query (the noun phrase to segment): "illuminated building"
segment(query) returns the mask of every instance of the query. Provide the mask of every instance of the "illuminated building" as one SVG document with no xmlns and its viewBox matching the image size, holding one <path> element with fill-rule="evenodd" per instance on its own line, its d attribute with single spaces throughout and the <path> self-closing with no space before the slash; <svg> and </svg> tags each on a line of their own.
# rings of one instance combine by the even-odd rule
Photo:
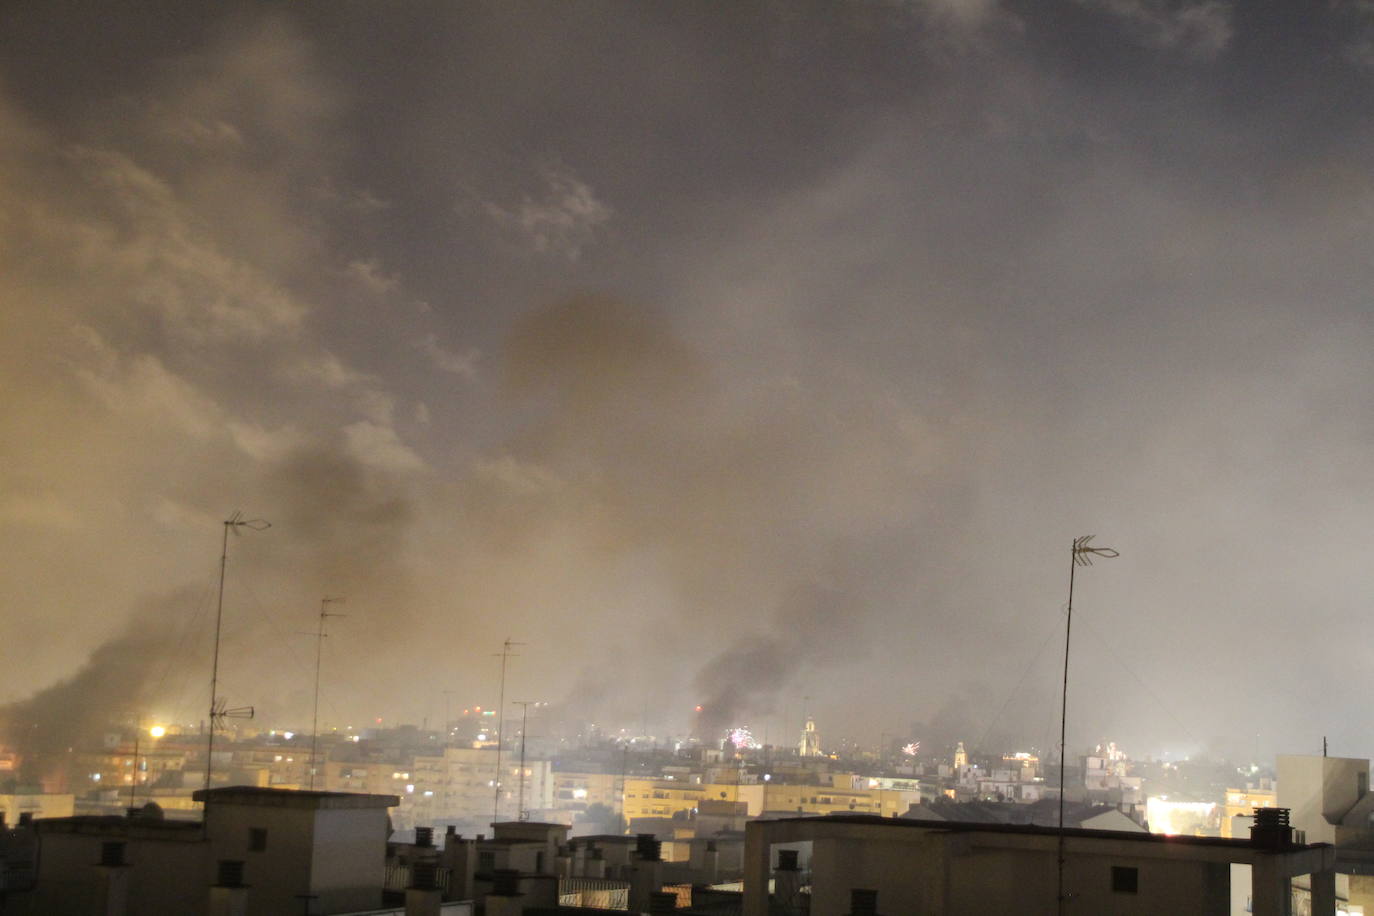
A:
<svg viewBox="0 0 1374 916">
<path fill-rule="evenodd" d="M 1245 788 L 1227 788 L 1221 823 L 1221 835 L 1226 838 L 1235 835 L 1244 835 L 1244 831 L 1237 831 L 1235 818 L 1251 819 L 1255 808 L 1277 807 L 1276 791 L 1271 787 L 1264 787 L 1270 780 L 1263 780 L 1260 788 L 1249 787 Z"/>
<path fill-rule="evenodd" d="M 798 745 L 799 757 L 817 757 L 822 756 L 819 738 L 813 717 L 808 716 Z"/>
<path fill-rule="evenodd" d="M 551 776 L 553 787 L 553 808 L 581 812 L 593 805 L 601 805 L 619 812 L 622 800 L 622 777 L 617 774 L 569 772 L 554 772 Z"/>
<path fill-rule="evenodd" d="M 74 796 L 70 794 L 21 793 L 19 794 L 0 794 L 0 823 L 11 825 L 18 823 L 23 816 L 34 818 L 70 817 L 74 812 Z"/>
<path fill-rule="evenodd" d="M 836 773 L 828 784 L 799 784 L 760 780 L 743 783 L 698 783 L 653 779 L 628 779 L 625 785 L 624 809 L 626 818 L 660 818 L 691 820 L 704 800 L 743 803 L 747 817 L 757 817 L 772 813 L 812 814 L 859 813 L 892 816 L 905 812 L 911 803 L 920 801 L 920 789 L 914 782 Z"/>
<path fill-rule="evenodd" d="M 956 748 L 953 759 L 953 765 L 956 772 L 968 765 L 968 757 L 963 742 L 959 741 Z"/>
</svg>

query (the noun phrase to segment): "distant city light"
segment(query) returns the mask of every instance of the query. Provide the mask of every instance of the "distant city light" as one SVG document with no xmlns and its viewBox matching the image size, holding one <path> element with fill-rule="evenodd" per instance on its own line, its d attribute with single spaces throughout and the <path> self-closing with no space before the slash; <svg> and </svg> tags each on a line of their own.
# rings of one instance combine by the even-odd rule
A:
<svg viewBox="0 0 1374 916">
<path fill-rule="evenodd" d="M 698 713 L 702 712 L 703 708 L 701 705 L 696 705 L 694 709 L 694 711 Z"/>
<path fill-rule="evenodd" d="M 294 732 L 288 731 L 283 732 L 283 737 L 288 741 L 294 739 Z"/>
<path fill-rule="evenodd" d="M 154 725 L 149 730 L 150 737 L 158 738 L 163 737 L 166 733 L 166 728 L 160 725 Z"/>
</svg>

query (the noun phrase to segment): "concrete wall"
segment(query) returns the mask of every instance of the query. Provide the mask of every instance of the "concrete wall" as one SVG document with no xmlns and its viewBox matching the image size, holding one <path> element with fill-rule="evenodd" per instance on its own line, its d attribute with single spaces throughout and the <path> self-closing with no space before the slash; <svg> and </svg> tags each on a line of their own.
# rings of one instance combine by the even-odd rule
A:
<svg viewBox="0 0 1374 916">
<path fill-rule="evenodd" d="M 1364 759 L 1311 756 L 1279 755 L 1277 806 L 1291 809 L 1290 820 L 1294 828 L 1305 832 L 1307 842 L 1335 843 L 1335 826 L 1368 788 L 1369 761 Z"/>
<path fill-rule="evenodd" d="M 204 845 L 198 842 L 134 839 L 126 845 L 124 875 L 119 879 L 127 883 L 128 916 L 159 916 L 170 913 L 200 913 L 206 904 L 209 883 L 203 867 Z M 50 833 L 42 837 L 37 886 L 32 894 L 15 895 L 5 903 L 5 914 L 95 914 L 98 903 L 103 900 L 108 872 L 93 864 L 100 860 L 101 842 L 119 837 L 84 834 Z"/>
<path fill-rule="evenodd" d="M 298 916 L 302 906 L 296 895 L 312 893 L 310 882 L 315 813 L 308 808 L 212 803 L 209 807 L 210 853 L 205 885 L 213 884 L 215 864 L 221 859 L 245 861 L 244 883 L 250 886 L 249 912 L 266 916 Z M 266 829 L 266 848 L 260 851 L 250 850 L 251 829 Z"/>
<path fill-rule="evenodd" d="M 385 877 L 387 816 L 386 808 L 363 809 L 327 809 L 319 811 L 316 817 L 314 837 L 314 853 L 311 865 L 311 893 L 318 895 L 317 910 L 325 913 L 381 906 L 381 890 Z"/>
<path fill-rule="evenodd" d="M 1057 857 L 1053 847 L 1045 850 L 968 848 L 948 855 L 948 887 L 943 876 L 946 844 L 936 838 L 933 843 L 918 845 L 819 839 L 813 844 L 812 916 L 844 916 L 849 910 L 851 888 L 878 890 L 878 912 L 886 914 L 942 912 L 955 913 L 1055 913 L 1057 896 Z M 1119 856 L 1088 856 L 1072 854 L 1066 867 L 1065 887 L 1070 897 L 1065 913 L 1140 916 L 1171 913 L 1225 916 L 1230 912 L 1229 867 L 1225 864 Z M 1112 891 L 1112 866 L 1137 868 L 1138 890 L 1134 895 Z"/>
</svg>

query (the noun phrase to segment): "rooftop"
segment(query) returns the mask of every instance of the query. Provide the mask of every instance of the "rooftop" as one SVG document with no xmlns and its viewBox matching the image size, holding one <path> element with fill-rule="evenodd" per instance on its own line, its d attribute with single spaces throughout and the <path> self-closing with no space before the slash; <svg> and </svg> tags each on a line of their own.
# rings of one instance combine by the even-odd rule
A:
<svg viewBox="0 0 1374 916">
<path fill-rule="evenodd" d="M 389 808 L 400 805 L 400 797 L 393 795 L 336 792 L 241 786 L 196 790 L 192 796 L 194 801 L 265 807 L 287 807 L 317 809 Z"/>
</svg>

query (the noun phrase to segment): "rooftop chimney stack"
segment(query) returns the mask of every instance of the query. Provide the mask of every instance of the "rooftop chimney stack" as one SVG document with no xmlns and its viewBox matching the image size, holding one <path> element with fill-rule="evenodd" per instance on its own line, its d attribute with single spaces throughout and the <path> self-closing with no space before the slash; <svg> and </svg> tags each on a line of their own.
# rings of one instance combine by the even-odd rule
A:
<svg viewBox="0 0 1374 916">
<path fill-rule="evenodd" d="M 248 888 L 244 883 L 245 864 L 243 860 L 219 860 L 217 867 L 217 883 L 210 888 L 209 916 L 248 916 Z"/>
<path fill-rule="evenodd" d="M 441 916 L 441 892 L 437 886 L 437 863 L 431 859 L 420 859 L 413 862 L 411 867 L 412 875 L 411 886 L 405 890 L 405 916 Z M 419 831 L 429 828 L 417 828 L 417 842 L 419 839 Z"/>
<path fill-rule="evenodd" d="M 573 853 L 571 845 L 559 845 L 557 850 L 555 874 L 561 879 L 571 877 L 573 874 L 572 866 L 573 860 Z"/>
<path fill-rule="evenodd" d="M 671 914 L 676 911 L 678 898 L 676 893 L 672 892 L 657 891 L 650 894 L 650 904 L 649 913 L 655 916 L 662 914 Z"/>
<path fill-rule="evenodd" d="M 101 888 L 96 898 L 94 911 L 97 916 L 124 916 L 127 910 L 129 875 L 130 869 L 124 858 L 126 843 L 122 841 L 107 841 L 101 843 L 100 859 L 96 867 L 101 877 Z"/>
<path fill-rule="evenodd" d="M 1251 829 L 1251 842 L 1253 846 L 1266 849 L 1278 850 L 1290 848 L 1293 844 L 1293 830 L 1290 824 L 1290 808 L 1254 808 L 1254 823 Z"/>
<path fill-rule="evenodd" d="M 593 846 L 588 849 L 583 870 L 583 876 L 591 878 L 604 879 L 606 875 L 606 860 L 602 849 Z"/>
<path fill-rule="evenodd" d="M 477 855 L 474 840 L 465 839 L 452 828 L 446 833 L 444 846 L 437 859 L 450 871 L 448 891 L 444 896 L 446 900 L 471 900 L 474 895 L 474 884 Z"/>
<path fill-rule="evenodd" d="M 878 916 L 877 909 L 877 891 L 870 889 L 860 889 L 856 888 L 851 890 L 850 916 Z"/>
<path fill-rule="evenodd" d="M 630 884 L 628 898 L 630 912 L 644 913 L 650 909 L 651 901 L 651 894 L 661 890 L 662 882 L 661 842 L 655 838 L 653 834 L 638 834 L 635 853 L 629 877 Z"/>
<path fill-rule="evenodd" d="M 519 872 L 511 869 L 497 869 L 492 872 L 493 887 L 485 900 L 485 916 L 521 916 L 524 911 L 523 895 L 519 891 Z"/>
<path fill-rule="evenodd" d="M 773 896 L 776 907 L 782 912 L 790 915 L 802 913 L 802 896 L 803 875 L 798 866 L 798 851 L 794 849 L 779 849 L 778 854 L 778 864 L 774 874 L 774 887 Z"/>
</svg>

